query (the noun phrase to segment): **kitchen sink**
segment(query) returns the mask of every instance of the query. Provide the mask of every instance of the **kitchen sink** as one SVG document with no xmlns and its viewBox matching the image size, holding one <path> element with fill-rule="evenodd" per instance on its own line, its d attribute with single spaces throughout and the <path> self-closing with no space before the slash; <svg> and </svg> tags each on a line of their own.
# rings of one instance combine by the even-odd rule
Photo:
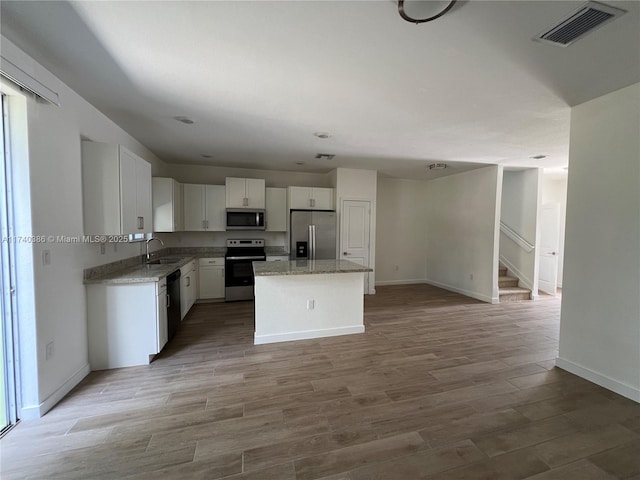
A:
<svg viewBox="0 0 640 480">
<path fill-rule="evenodd" d="M 177 263 L 181 261 L 183 257 L 164 257 L 147 262 L 148 265 L 152 265 L 169 264 Z"/>
</svg>

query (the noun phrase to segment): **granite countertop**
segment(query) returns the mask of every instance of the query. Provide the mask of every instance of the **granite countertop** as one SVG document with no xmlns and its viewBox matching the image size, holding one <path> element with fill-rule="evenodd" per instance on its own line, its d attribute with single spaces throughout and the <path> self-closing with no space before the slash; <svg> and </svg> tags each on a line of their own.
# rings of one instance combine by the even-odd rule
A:
<svg viewBox="0 0 640 480">
<path fill-rule="evenodd" d="M 253 263 L 254 276 L 272 276 L 295 275 L 324 274 L 349 273 L 366 272 L 372 272 L 372 269 L 347 260 L 296 260 L 292 261 L 269 261 L 265 262 L 255 261 Z"/>
<path fill-rule="evenodd" d="M 187 256 L 181 257 L 177 255 L 172 255 L 163 258 L 174 258 L 178 259 L 174 263 L 151 264 L 138 264 L 100 275 L 93 276 L 84 280 L 84 284 L 119 284 L 142 283 L 155 282 L 159 281 L 196 258 L 193 256 Z"/>
</svg>

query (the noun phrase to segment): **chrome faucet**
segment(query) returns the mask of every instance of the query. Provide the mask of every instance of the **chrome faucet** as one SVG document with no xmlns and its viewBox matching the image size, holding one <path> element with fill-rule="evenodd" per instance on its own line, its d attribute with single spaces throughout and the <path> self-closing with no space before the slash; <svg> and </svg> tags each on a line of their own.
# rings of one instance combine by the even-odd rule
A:
<svg viewBox="0 0 640 480">
<path fill-rule="evenodd" d="M 149 243 L 154 240 L 156 240 L 160 242 L 162 246 L 164 246 L 164 242 L 160 239 L 155 237 L 152 237 L 147 240 L 146 241 L 146 262 L 149 263 L 151 258 L 151 255 L 149 251 Z"/>
</svg>

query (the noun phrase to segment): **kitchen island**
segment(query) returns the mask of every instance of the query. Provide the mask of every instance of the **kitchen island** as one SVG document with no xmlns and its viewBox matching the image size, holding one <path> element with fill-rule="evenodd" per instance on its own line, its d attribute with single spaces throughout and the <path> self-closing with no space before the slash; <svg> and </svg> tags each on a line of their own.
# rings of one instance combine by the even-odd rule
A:
<svg viewBox="0 0 640 480">
<path fill-rule="evenodd" d="M 360 333 L 364 333 L 364 274 L 373 270 L 369 268 L 346 260 L 296 260 L 290 261 L 253 262 L 255 281 L 255 325 L 254 344 L 261 344 Z"/>
</svg>

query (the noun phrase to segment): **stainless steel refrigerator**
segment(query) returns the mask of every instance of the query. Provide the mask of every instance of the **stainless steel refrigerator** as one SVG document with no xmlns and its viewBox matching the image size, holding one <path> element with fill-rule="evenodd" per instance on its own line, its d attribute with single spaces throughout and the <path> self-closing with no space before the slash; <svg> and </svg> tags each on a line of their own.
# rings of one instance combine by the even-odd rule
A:
<svg viewBox="0 0 640 480">
<path fill-rule="evenodd" d="M 291 260 L 305 259 L 311 260 L 332 259 L 336 259 L 336 222 L 337 216 L 335 211 L 291 210 L 290 217 L 290 256 Z"/>
</svg>

